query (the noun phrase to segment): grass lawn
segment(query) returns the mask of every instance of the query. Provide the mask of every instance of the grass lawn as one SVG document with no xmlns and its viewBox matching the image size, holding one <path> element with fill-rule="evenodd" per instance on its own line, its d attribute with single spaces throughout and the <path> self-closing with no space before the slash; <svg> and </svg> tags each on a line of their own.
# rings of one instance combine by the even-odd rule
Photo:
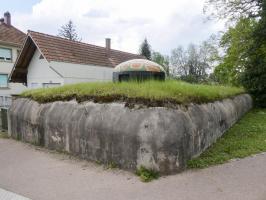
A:
<svg viewBox="0 0 266 200">
<path fill-rule="evenodd" d="M 156 81 L 148 81 L 140 83 L 136 82 L 130 82 L 114 83 L 110 82 L 100 83 L 82 83 L 70 85 L 66 85 L 61 87 L 45 89 L 37 89 L 24 92 L 21 96 L 31 98 L 39 102 L 50 102 L 60 100 L 70 100 L 75 98 L 80 102 L 88 100 L 93 100 L 96 102 L 106 102 L 119 101 L 149 104 L 151 102 L 156 102 L 154 106 L 170 103 L 186 104 L 191 102 L 200 103 L 208 102 L 217 100 L 243 93 L 246 92 L 242 88 L 196 84 L 191 84 L 180 81 L 169 80 L 164 82 Z"/>
<path fill-rule="evenodd" d="M 241 158 L 262 152 L 266 152 L 266 109 L 254 109 L 243 117 L 240 121 L 231 128 L 227 133 L 208 149 L 197 158 L 192 160 L 188 162 L 188 168 L 204 168 L 213 165 L 225 163 L 225 162 L 235 158 Z"/>
</svg>

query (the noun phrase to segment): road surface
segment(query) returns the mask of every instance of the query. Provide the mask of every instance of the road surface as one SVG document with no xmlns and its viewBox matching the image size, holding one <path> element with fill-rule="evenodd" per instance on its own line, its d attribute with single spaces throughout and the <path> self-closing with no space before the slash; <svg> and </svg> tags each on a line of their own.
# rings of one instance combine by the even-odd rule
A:
<svg viewBox="0 0 266 200">
<path fill-rule="evenodd" d="M 266 154 L 261 154 L 221 165 L 201 170 L 191 170 L 175 175 L 160 178 L 149 183 L 143 183 L 134 174 L 116 169 L 105 169 L 101 166 L 92 163 L 71 158 L 67 155 L 55 153 L 24 143 L 9 139 L 0 139 L 0 188 L 23 196 L 33 200 L 160 200 L 247 200 L 266 200 Z"/>
</svg>

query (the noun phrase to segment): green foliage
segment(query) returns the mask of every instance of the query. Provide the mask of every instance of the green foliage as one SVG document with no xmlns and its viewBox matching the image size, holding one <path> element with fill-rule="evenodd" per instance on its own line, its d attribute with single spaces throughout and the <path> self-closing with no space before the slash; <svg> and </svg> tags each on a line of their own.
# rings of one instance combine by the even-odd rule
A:
<svg viewBox="0 0 266 200">
<path fill-rule="evenodd" d="M 159 178 L 159 173 L 157 171 L 150 169 L 144 168 L 146 167 L 141 166 L 139 169 L 138 168 L 136 173 L 140 178 L 143 182 L 149 182 L 151 181 Z"/>
<path fill-rule="evenodd" d="M 22 97 L 28 97 L 40 102 L 49 102 L 61 100 L 69 100 L 76 99 L 79 101 L 93 100 L 99 102 L 108 102 L 117 101 L 142 103 L 149 104 L 152 102 L 167 103 L 165 104 L 172 103 L 185 104 L 193 102 L 200 103 L 213 101 L 237 95 L 245 92 L 242 88 L 221 86 L 214 86 L 199 84 L 190 84 L 185 82 L 172 80 L 163 81 L 125 82 L 117 83 L 109 82 L 81 83 L 53 88 L 29 90 L 21 94 Z"/>
<path fill-rule="evenodd" d="M 225 45 L 229 45 L 224 60 L 216 70 L 215 73 L 220 81 L 226 83 L 238 85 L 240 82 L 253 97 L 256 106 L 266 107 L 266 0 L 250 0 L 246 1 L 232 0 L 207 0 L 206 3 L 207 7 L 212 7 L 219 18 L 228 19 L 233 19 L 233 21 L 238 21 L 237 25 L 233 28 L 229 29 L 228 33 L 224 35 L 223 41 Z"/>
<path fill-rule="evenodd" d="M 81 41 L 81 39 L 76 32 L 75 26 L 74 25 L 71 19 L 70 21 L 69 19 L 68 23 L 60 27 L 58 36 L 71 40 L 76 41 Z"/>
<path fill-rule="evenodd" d="M 169 57 L 167 56 L 165 56 L 158 52 L 152 52 L 152 55 L 151 60 L 157 63 L 163 67 L 165 71 L 167 76 L 169 76 Z"/>
<path fill-rule="evenodd" d="M 188 167 L 193 168 L 204 168 L 212 165 L 221 164 L 226 162 L 232 159 L 239 158 L 243 158 L 255 154 L 266 151 L 266 109 L 254 109 L 243 117 L 240 121 L 236 124 L 223 136 L 214 144 L 204 152 L 197 158 L 193 159 L 188 162 Z"/>
<path fill-rule="evenodd" d="M 145 38 L 143 42 L 140 47 L 140 55 L 144 56 L 145 57 L 149 60 L 151 60 L 151 47 L 146 38 Z"/>
<path fill-rule="evenodd" d="M 214 73 L 220 83 L 224 84 L 237 85 L 241 85 L 240 80 L 242 72 L 245 70 L 245 66 L 247 62 L 248 53 L 248 49 L 249 49 L 253 41 L 252 35 L 255 27 L 257 23 L 254 19 L 245 19 L 241 18 L 238 22 L 235 27 L 231 27 L 222 37 L 220 42 L 220 46 L 224 49 L 225 55 L 222 59 L 221 63 L 216 67 Z"/>
<path fill-rule="evenodd" d="M 247 64 L 243 77 L 242 81 L 243 85 L 247 90 L 254 98 L 254 101 L 257 106 L 262 107 L 266 107 L 266 1 L 263 1 L 263 8 L 261 12 L 261 18 L 258 23 L 258 24 L 255 29 L 252 36 L 254 41 L 248 51 L 249 55 L 249 60 L 248 58 Z"/>
<path fill-rule="evenodd" d="M 118 166 L 115 162 L 111 161 L 113 162 L 109 162 L 106 167 L 108 169 L 114 169 L 118 167 Z"/>
</svg>

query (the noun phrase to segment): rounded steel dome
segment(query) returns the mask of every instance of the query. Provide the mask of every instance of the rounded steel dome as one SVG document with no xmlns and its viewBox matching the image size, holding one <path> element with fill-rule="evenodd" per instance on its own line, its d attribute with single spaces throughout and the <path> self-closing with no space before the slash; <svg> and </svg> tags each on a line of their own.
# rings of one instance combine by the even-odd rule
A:
<svg viewBox="0 0 266 200">
<path fill-rule="evenodd" d="M 113 80 L 116 81 L 124 81 L 135 80 L 140 81 L 153 79 L 160 80 L 165 80 L 165 73 L 164 68 L 160 65 L 154 62 L 148 60 L 142 59 L 134 59 L 122 63 L 118 65 L 114 68 L 113 76 Z"/>
<path fill-rule="evenodd" d="M 165 72 L 163 67 L 160 65 L 152 61 L 143 59 L 134 59 L 122 63 L 116 66 L 114 69 L 115 72 L 135 71 L 142 71 L 159 72 Z"/>
</svg>

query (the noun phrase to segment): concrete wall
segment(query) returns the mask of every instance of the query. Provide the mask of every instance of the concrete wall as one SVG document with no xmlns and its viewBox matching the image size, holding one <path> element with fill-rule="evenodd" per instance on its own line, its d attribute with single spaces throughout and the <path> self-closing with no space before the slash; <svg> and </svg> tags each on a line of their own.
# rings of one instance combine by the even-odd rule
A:
<svg viewBox="0 0 266 200">
<path fill-rule="evenodd" d="M 6 45 L 0 44 L 0 48 L 7 48 L 12 50 L 12 58 L 11 62 L 5 61 L 1 61 L 0 59 L 0 74 L 6 74 L 9 76 L 13 67 L 14 64 L 17 58 L 18 54 L 18 52 L 19 48 L 17 47 Z M 14 94 L 18 94 L 25 90 L 26 88 L 23 84 L 17 83 L 8 83 L 8 87 L 6 88 L 0 88 L 0 96 L 9 96 Z"/>
<path fill-rule="evenodd" d="M 28 67 L 28 71 L 27 78 L 28 88 L 32 89 L 36 88 L 40 88 L 44 86 L 44 84 L 58 84 L 63 85 L 64 81 L 62 77 L 55 72 L 51 67 L 50 69 L 49 62 L 44 58 L 42 58 L 40 59 L 41 54 L 37 48 L 30 62 Z"/>
<path fill-rule="evenodd" d="M 140 166 L 157 170 L 164 174 L 168 174 L 175 173 L 185 168 L 187 161 L 193 157 L 197 156 L 213 143 L 252 107 L 252 100 L 250 96 L 245 94 L 234 97 L 234 98 L 201 105 L 191 104 L 186 107 L 181 106 L 177 109 L 159 107 L 135 109 L 126 108 L 124 103 L 117 103 L 99 104 L 91 102 L 87 102 L 79 104 L 75 101 L 65 102 L 56 102 L 45 104 L 40 104 L 32 100 L 20 98 L 15 100 L 9 111 L 9 121 L 10 127 L 9 134 L 14 138 L 20 139 L 24 141 L 42 145 L 50 149 L 55 149 L 61 151 L 65 151 L 85 159 L 101 162 L 105 164 L 111 163 L 115 163 L 122 168 L 133 171 Z"/>
</svg>

